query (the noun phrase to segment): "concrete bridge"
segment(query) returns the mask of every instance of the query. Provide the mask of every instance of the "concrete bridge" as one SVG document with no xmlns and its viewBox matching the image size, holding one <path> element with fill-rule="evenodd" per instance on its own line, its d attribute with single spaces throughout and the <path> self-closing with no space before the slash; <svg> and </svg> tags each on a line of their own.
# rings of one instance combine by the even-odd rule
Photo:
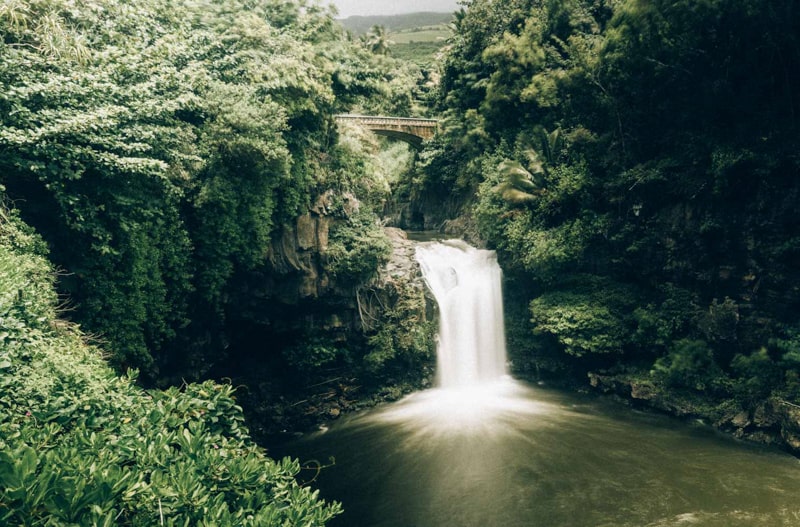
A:
<svg viewBox="0 0 800 527">
<path fill-rule="evenodd" d="M 434 119 L 390 117 L 386 116 L 373 116 L 350 114 L 340 114 L 335 116 L 336 122 L 352 122 L 371 130 L 376 134 L 401 140 L 419 148 L 424 140 L 432 138 L 437 129 L 438 121 Z"/>
</svg>

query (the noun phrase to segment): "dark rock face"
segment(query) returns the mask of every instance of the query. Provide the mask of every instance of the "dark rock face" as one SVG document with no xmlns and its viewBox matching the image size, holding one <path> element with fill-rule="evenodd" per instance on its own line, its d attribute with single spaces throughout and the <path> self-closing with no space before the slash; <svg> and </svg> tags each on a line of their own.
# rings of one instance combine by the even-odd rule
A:
<svg viewBox="0 0 800 527">
<path fill-rule="evenodd" d="M 307 306 L 312 312 L 332 311 L 331 316 L 338 320 L 333 326 L 359 329 L 358 290 L 366 288 L 375 293 L 391 287 L 399 279 L 411 283 L 416 289 L 427 290 L 414 255 L 414 243 L 408 239 L 404 231 L 398 228 L 386 227 L 384 231 L 392 247 L 388 262 L 368 284 L 339 283 L 327 273 L 325 266 L 331 228 L 338 222 L 347 221 L 341 218 L 327 215 L 333 195 L 326 192 L 309 212 L 297 218 L 294 224 L 284 225 L 272 246 L 268 258 L 270 274 L 257 274 L 253 282 L 263 281 L 261 286 L 250 292 L 258 299 L 288 306 Z M 350 213 L 358 212 L 359 203 L 353 196 L 345 196 L 345 210 Z M 382 301 L 391 302 L 388 297 Z"/>
<path fill-rule="evenodd" d="M 384 215 L 390 224 L 406 230 L 419 231 L 444 231 L 446 222 L 461 215 L 467 208 L 465 204 L 466 196 L 452 192 L 446 191 L 434 192 L 418 192 L 413 196 L 393 196 L 391 201 L 386 204 Z"/>
<path fill-rule="evenodd" d="M 385 228 L 384 233 L 392 245 L 388 260 L 366 283 L 343 282 L 328 272 L 330 236 L 338 222 L 346 222 L 349 215 L 357 213 L 361 204 L 352 196 L 328 192 L 293 223 L 284 225 L 275 237 L 264 267 L 251 272 L 235 296 L 240 319 L 232 323 L 230 363 L 232 371 L 221 371 L 223 375 L 246 387 L 240 399 L 255 437 L 265 438 L 283 430 L 306 430 L 348 412 L 397 398 L 422 385 L 432 372 L 424 366 L 415 374 L 395 375 L 392 364 L 374 366 L 368 361 L 373 345 L 370 339 L 379 334 L 394 340 L 399 315 L 425 323 L 434 316 L 433 302 L 425 299 L 426 288 L 415 255 L 415 246 L 401 229 Z M 300 349 L 300 357 L 316 347 L 340 356 L 322 367 L 292 363 L 299 356 L 285 350 Z"/>
<path fill-rule="evenodd" d="M 415 258 L 415 242 L 409 240 L 405 231 L 398 228 L 390 227 L 386 227 L 384 231 L 391 242 L 392 246 L 392 252 L 389 261 L 379 273 L 378 283 L 390 281 L 393 279 L 404 278 L 414 283 L 415 287 L 425 289 L 425 287 L 419 265 Z"/>
<path fill-rule="evenodd" d="M 268 261 L 274 276 L 271 282 L 275 296 L 283 303 L 294 305 L 303 300 L 320 298 L 334 289 L 330 278 L 324 270 L 324 255 L 328 248 L 330 231 L 334 221 L 344 221 L 327 215 L 333 195 L 330 191 L 319 198 L 314 206 L 305 214 L 298 217 L 294 224 L 285 224 L 275 240 L 268 255 Z M 346 201 L 356 201 L 351 195 Z"/>
</svg>

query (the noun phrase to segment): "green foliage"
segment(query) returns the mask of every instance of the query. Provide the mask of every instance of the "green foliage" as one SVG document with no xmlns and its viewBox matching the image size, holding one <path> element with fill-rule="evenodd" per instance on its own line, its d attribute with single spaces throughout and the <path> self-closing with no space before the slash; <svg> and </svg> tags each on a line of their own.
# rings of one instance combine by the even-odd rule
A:
<svg viewBox="0 0 800 527">
<path fill-rule="evenodd" d="M 402 165 L 409 162 L 408 145 L 399 141 L 386 148 L 374 134 L 361 126 L 342 124 L 340 128 L 339 145 L 334 165 L 336 169 L 331 172 L 332 180 L 324 182 L 334 188 L 351 189 L 359 198 L 362 204 L 367 206 L 377 214 L 381 212 L 384 204 L 390 194 L 390 185 L 392 180 L 397 177 L 397 173 L 402 170 Z"/>
<path fill-rule="evenodd" d="M 340 510 L 338 504 L 327 504 L 317 499 L 317 493 L 299 486 L 295 478 L 300 469 L 297 460 L 272 461 L 250 439 L 231 387 L 208 382 L 148 393 L 135 385 L 135 372 L 118 378 L 75 326 L 55 319 L 53 274 L 42 254 L 42 244 L 12 213 L 0 208 L 0 408 L 0 523 L 7 525 L 101 525 L 105 526 L 198 525 L 219 526 L 322 525 Z"/>
<path fill-rule="evenodd" d="M 534 331 L 539 334 L 551 335 L 562 346 L 565 353 L 577 357 L 581 357 L 590 354 L 620 354 L 631 337 L 632 325 L 630 310 L 636 299 L 635 292 L 619 284 L 611 284 L 598 277 L 586 276 L 571 284 L 569 289 L 545 293 L 531 301 L 530 309 Z"/>
<path fill-rule="evenodd" d="M 724 376 L 722 371 L 715 361 L 711 349 L 705 341 L 699 340 L 682 339 L 673 343 L 667 355 L 658 359 L 654 364 L 651 374 L 654 378 L 674 387 L 687 388 L 699 391 L 713 390 Z"/>
<path fill-rule="evenodd" d="M 769 355 L 767 348 L 763 348 L 748 355 L 738 354 L 734 357 L 731 363 L 732 374 L 739 380 L 735 387 L 737 395 L 750 401 L 762 400 L 768 397 L 776 387 L 781 384 L 783 373 L 779 365 Z"/>
<path fill-rule="evenodd" d="M 373 215 L 364 210 L 359 209 L 340 221 L 335 222 L 332 226 L 330 232 L 330 243 L 325 254 L 326 260 L 325 269 L 338 280 L 355 284 L 364 283 L 375 275 L 382 264 L 387 261 L 391 246 L 382 229 L 375 219 Z"/>
<path fill-rule="evenodd" d="M 457 16 L 438 101 L 445 122 L 440 144 L 420 155 L 431 168 L 449 164 L 446 173 L 471 180 L 465 192 L 475 192 L 473 211 L 482 236 L 497 249 L 503 266 L 526 284 L 525 304 L 532 298 L 534 325 L 545 337 L 536 346 L 555 344 L 568 354 L 580 356 L 625 351 L 602 365 L 657 361 L 656 374 L 676 387 L 709 390 L 754 400 L 775 393 L 796 393 L 798 373 L 789 330 L 797 320 L 798 194 L 797 121 L 795 109 L 800 107 L 800 80 L 785 73 L 800 68 L 797 39 L 800 15 L 787 1 L 768 5 L 750 0 L 713 0 L 698 2 L 619 0 L 569 0 L 554 2 L 519 0 L 508 2 L 473 2 Z M 588 290 L 580 277 L 588 274 L 600 277 Z"/>
<path fill-rule="evenodd" d="M 412 40 L 406 43 L 397 42 L 391 49 L 393 58 L 413 63 L 424 69 L 434 68 L 437 62 L 437 58 L 443 53 L 447 42 L 439 40 L 427 41 L 418 41 Z"/>
<path fill-rule="evenodd" d="M 282 355 L 290 366 L 302 372 L 308 372 L 321 367 L 330 365 L 340 360 L 343 354 L 342 350 L 327 339 L 318 337 L 304 336 L 301 342 L 293 346 L 288 347 L 282 351 Z"/>
<path fill-rule="evenodd" d="M 661 352 L 673 342 L 690 335 L 697 326 L 697 322 L 701 315 L 695 295 L 687 290 L 676 287 L 672 284 L 667 283 L 662 286 L 659 297 L 655 302 L 635 308 L 632 314 L 636 324 L 636 328 L 633 338 L 633 342 L 642 349 L 650 349 Z"/>
<path fill-rule="evenodd" d="M 800 346 L 800 340 L 795 326 L 777 329 L 777 336 L 770 339 L 767 345 L 749 354 L 741 353 L 735 355 L 731 361 L 731 374 L 736 380 L 733 390 L 735 396 L 750 404 L 775 395 L 785 399 L 796 401 L 800 396 Z"/>
<path fill-rule="evenodd" d="M 389 39 L 385 26 L 375 25 L 360 39 L 362 43 L 371 53 L 379 55 L 385 55 L 389 54 L 389 48 L 395 43 Z"/>
<path fill-rule="evenodd" d="M 21 210 L 23 219 L 40 230 L 50 246 L 53 262 L 70 273 L 59 284 L 75 305 L 74 317 L 88 330 L 103 337 L 118 368 L 138 367 L 147 381 L 168 375 L 198 376 L 211 367 L 228 317 L 238 309 L 228 301 L 242 275 L 264 267 L 276 229 L 308 211 L 312 194 L 321 193 L 330 170 L 325 160 L 340 158 L 332 115 L 356 101 L 368 101 L 391 76 L 396 84 L 386 92 L 399 110 L 410 112 L 415 69 L 391 68 L 347 39 L 326 9 L 307 1 L 211 2 L 144 0 L 133 5 L 121 0 L 105 0 L 89 4 L 57 0 L 45 2 L 6 2 L 0 9 L 0 180 Z M 362 165 L 330 187 L 376 202 L 380 200 Z M 173 371 L 191 363 L 190 371 Z"/>
<path fill-rule="evenodd" d="M 366 331 L 369 350 L 363 358 L 363 364 L 371 374 L 381 376 L 393 375 L 402 376 L 421 371 L 432 359 L 435 353 L 435 321 L 426 319 L 426 299 L 423 291 L 398 278 L 393 281 L 390 290 L 390 297 L 383 302 L 378 301 L 383 307 L 378 313 L 368 312 L 362 315 L 370 318 Z"/>
<path fill-rule="evenodd" d="M 720 304 L 717 299 L 713 300 L 708 309 L 699 322 L 699 327 L 710 341 L 731 342 L 737 340 L 737 327 L 740 318 L 737 303 L 728 297 Z"/>
</svg>

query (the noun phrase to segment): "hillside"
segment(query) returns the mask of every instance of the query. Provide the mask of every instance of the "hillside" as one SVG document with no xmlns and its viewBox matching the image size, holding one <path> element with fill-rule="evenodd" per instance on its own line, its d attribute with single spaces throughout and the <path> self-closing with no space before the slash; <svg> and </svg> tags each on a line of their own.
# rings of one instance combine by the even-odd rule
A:
<svg viewBox="0 0 800 527">
<path fill-rule="evenodd" d="M 799 257 L 800 253 L 797 107 L 800 79 L 787 73 L 799 70 L 798 13 L 785 2 L 769 8 L 751 0 L 680 4 L 669 2 L 542 3 L 514 0 L 497 9 L 494 2 L 474 2 L 459 23 L 443 68 L 440 112 L 448 117 L 439 143 L 430 147 L 423 172 L 414 179 L 428 184 L 415 192 L 433 206 L 424 224 L 434 224 L 443 202 L 458 188 L 487 245 L 496 249 L 509 282 L 511 340 L 520 353 L 514 362 L 534 373 L 570 371 L 607 389 L 603 376 L 614 377 L 628 396 L 677 413 L 700 415 L 738 435 L 800 447 L 795 419 L 777 416 L 800 401 Z M 670 398 L 706 400 L 711 413 L 698 404 L 676 405 Z M 780 438 L 761 432 L 780 430 Z"/>
<path fill-rule="evenodd" d="M 389 32 L 395 32 L 442 24 L 448 24 L 453 18 L 453 13 L 419 12 L 415 13 L 397 15 L 377 16 L 353 16 L 338 20 L 340 24 L 347 29 L 357 35 L 365 34 L 375 25 L 384 26 Z"/>
<path fill-rule="evenodd" d="M 162 391 L 145 391 L 135 385 L 136 372 L 118 377 L 78 327 L 58 319 L 52 267 L 47 261 L 45 243 L 12 212 L 0 207 L 0 350 L 0 525 L 90 525 L 101 526 L 190 525 L 242 526 L 271 525 L 322 525 L 339 510 L 339 506 L 322 503 L 311 489 L 300 487 L 293 477 L 300 471 L 299 463 L 288 458 L 276 463 L 251 441 L 231 386 L 205 382 Z"/>
</svg>

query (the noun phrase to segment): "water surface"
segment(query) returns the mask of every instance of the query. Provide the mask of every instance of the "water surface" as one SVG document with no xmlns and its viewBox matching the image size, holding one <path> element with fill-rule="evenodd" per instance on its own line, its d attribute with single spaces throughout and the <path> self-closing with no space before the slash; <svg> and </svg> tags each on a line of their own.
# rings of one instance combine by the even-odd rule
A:
<svg viewBox="0 0 800 527">
<path fill-rule="evenodd" d="M 346 512 L 330 525 L 354 527 L 474 527 L 721 526 L 800 526 L 800 462 L 789 455 L 748 445 L 717 434 L 707 426 L 687 424 L 664 416 L 637 412 L 602 400 L 532 387 L 506 379 L 481 392 L 429 390 L 382 409 L 343 420 L 326 431 L 307 436 L 288 447 L 288 453 L 304 460 L 335 458 L 335 466 L 323 470 L 313 485 L 321 489 L 322 497 L 342 501 Z"/>
</svg>

